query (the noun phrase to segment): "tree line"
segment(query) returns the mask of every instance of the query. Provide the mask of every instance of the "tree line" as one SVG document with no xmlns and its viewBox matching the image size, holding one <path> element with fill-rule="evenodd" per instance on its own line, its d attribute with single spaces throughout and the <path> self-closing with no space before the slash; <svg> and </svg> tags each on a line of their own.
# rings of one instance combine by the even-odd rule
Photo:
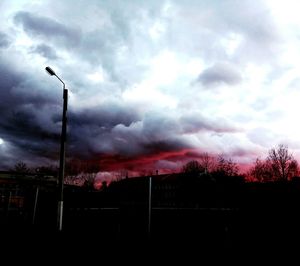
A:
<svg viewBox="0 0 300 266">
<path fill-rule="evenodd" d="M 216 176 L 226 177 L 235 177 L 240 176 L 250 181 L 266 182 L 275 181 L 287 181 L 299 175 L 299 166 L 297 161 L 289 151 L 287 145 L 279 144 L 278 146 L 269 150 L 265 159 L 257 158 L 254 163 L 246 173 L 242 173 L 237 163 L 230 158 L 226 158 L 223 156 L 213 156 L 207 153 L 202 153 L 197 160 L 192 160 L 186 163 L 180 170 L 181 173 L 192 175 L 203 174 L 212 174 Z M 65 183 L 67 184 L 84 186 L 84 187 L 92 189 L 94 187 L 97 173 L 101 171 L 101 166 L 99 162 L 91 160 L 87 161 L 76 159 L 70 159 L 66 161 L 65 172 Z M 22 173 L 38 174 L 40 176 L 57 176 L 58 172 L 58 167 L 53 165 L 30 168 L 23 162 L 17 162 L 11 171 Z M 116 180 L 123 179 L 116 176 Z M 126 171 L 126 178 L 128 175 Z"/>
<path fill-rule="evenodd" d="M 240 175 L 250 181 L 268 182 L 273 181 L 286 181 L 291 180 L 299 175 L 299 166 L 297 161 L 289 151 L 287 145 L 279 144 L 278 146 L 269 150 L 266 159 L 257 158 L 254 163 L 246 173 L 241 173 L 237 163 L 235 163 L 231 158 L 227 159 L 222 156 L 215 157 L 205 153 L 201 154 L 198 160 L 193 160 L 184 165 L 181 170 L 184 173 L 203 173 L 220 175 L 225 176 L 236 176 Z"/>
<path fill-rule="evenodd" d="M 263 182 L 274 181 L 287 181 L 299 175 L 299 166 L 297 161 L 289 151 L 287 146 L 280 144 L 278 147 L 270 149 L 268 153 L 268 156 L 264 159 L 257 158 L 253 166 L 250 170 L 248 174 L 251 177 L 255 180 Z"/>
<path fill-rule="evenodd" d="M 97 173 L 101 171 L 100 165 L 98 161 L 88 160 L 81 160 L 72 158 L 67 160 L 65 166 L 65 177 L 64 182 L 65 184 L 82 186 L 88 189 L 93 189 L 95 182 Z M 30 167 L 24 162 L 21 161 L 16 163 L 10 171 L 22 174 L 26 174 L 35 175 L 39 178 L 47 179 L 48 176 L 54 177 L 58 176 L 59 169 L 57 166 L 51 165 L 34 167 Z"/>
</svg>

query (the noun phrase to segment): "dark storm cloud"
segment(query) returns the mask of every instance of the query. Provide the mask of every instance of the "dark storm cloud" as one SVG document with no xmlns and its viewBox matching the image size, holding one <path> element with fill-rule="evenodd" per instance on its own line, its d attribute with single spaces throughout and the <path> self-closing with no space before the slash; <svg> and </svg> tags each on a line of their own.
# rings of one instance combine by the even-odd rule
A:
<svg viewBox="0 0 300 266">
<path fill-rule="evenodd" d="M 111 134 L 113 128 L 118 125 L 129 126 L 133 123 L 141 119 L 138 113 L 132 108 L 120 103 L 108 102 L 110 103 L 102 104 L 100 108 L 77 110 L 70 110 L 68 117 L 69 127 L 70 153 L 71 153 L 77 156 L 88 157 L 104 152 L 115 153 L 117 149 L 114 148 L 114 140 Z M 127 149 L 131 149 L 132 147 L 127 146 Z"/>
<path fill-rule="evenodd" d="M 235 132 L 237 130 L 232 126 L 231 126 L 223 119 L 217 119 L 217 120 L 209 118 L 197 113 L 182 115 L 179 117 L 174 117 L 170 116 L 160 113 L 156 113 L 144 117 L 143 121 L 143 125 L 142 132 L 144 136 L 151 140 L 159 141 L 165 138 L 167 139 L 172 135 L 176 136 L 177 135 L 196 133 L 204 131 L 209 131 L 219 133 L 231 132 Z"/>
<path fill-rule="evenodd" d="M 94 124 L 103 127 L 110 129 L 115 126 L 119 124 L 124 124 L 122 125 L 129 126 L 133 122 L 138 121 L 140 117 L 135 111 L 134 108 L 129 107 L 120 103 L 109 102 L 103 104 L 97 108 L 80 110 L 75 112 L 75 110 L 70 113 L 69 115 L 71 118 L 70 124 L 76 126 L 81 126 Z"/>
<path fill-rule="evenodd" d="M 68 45 L 76 45 L 80 41 L 81 35 L 80 30 L 75 29 L 68 27 L 61 23 L 51 18 L 46 17 L 33 14 L 29 12 L 20 11 L 15 15 L 14 20 L 15 24 L 23 27 L 24 31 L 32 35 L 37 36 L 43 37 L 47 40 L 52 39 L 60 41 L 61 40 Z"/>
<path fill-rule="evenodd" d="M 120 124 L 113 128 L 111 132 L 112 137 L 109 142 L 113 151 L 118 153 L 130 155 L 154 154 L 160 151 L 166 152 L 180 150 L 187 148 L 192 148 L 192 144 L 182 137 L 183 134 L 188 134 L 206 131 L 207 132 L 215 132 L 219 133 L 234 132 L 238 130 L 226 122 L 221 120 L 216 120 L 216 121 L 200 116 L 192 116 L 188 115 L 177 118 L 159 113 L 156 114 L 152 113 L 145 116 L 142 121 L 138 121 L 127 126 Z"/>
<path fill-rule="evenodd" d="M 126 127 L 122 125 L 119 125 L 114 128 L 111 135 L 111 145 L 115 153 L 120 154 L 127 156 L 132 156 L 153 155 L 157 154 L 161 152 L 167 152 L 179 150 L 191 146 L 176 134 L 176 132 L 168 131 L 167 128 L 158 132 L 154 135 L 150 135 L 151 129 L 147 128 L 143 126 L 143 122 L 139 122 L 134 125 L 130 127 Z"/>
<path fill-rule="evenodd" d="M 7 48 L 9 46 L 11 41 L 10 40 L 9 36 L 6 34 L 2 32 L 0 32 L 0 48 Z"/>
<path fill-rule="evenodd" d="M 1 77 L 0 90 L 1 103 L 0 108 L 0 136 L 4 141 L 4 145 L 9 146 L 8 154 L 14 151 L 14 160 L 24 160 L 24 154 L 28 153 L 32 158 L 37 155 L 41 158 L 51 158 L 56 157 L 57 150 L 56 145 L 59 139 L 59 125 L 51 121 L 51 116 L 60 111 L 55 100 L 56 96 L 54 92 L 47 91 L 43 91 L 41 85 L 29 75 L 23 72 L 17 70 L 2 58 L 3 60 L 0 64 L 0 75 Z"/>
<path fill-rule="evenodd" d="M 73 151 L 77 153 L 93 155 L 102 153 L 117 154 L 128 156 L 136 156 L 144 154 L 149 154 L 157 152 L 161 150 L 173 150 L 176 148 L 183 147 L 182 143 L 176 135 L 175 127 L 173 133 L 171 124 L 178 128 L 172 120 L 161 117 L 152 115 L 148 115 L 144 118 L 139 115 L 134 108 L 126 106 L 105 106 L 97 110 L 85 110 L 84 112 L 72 114 L 69 119 L 74 121 L 70 122 L 73 133 L 71 133 L 74 142 Z M 161 122 L 159 126 L 157 123 Z"/>
<path fill-rule="evenodd" d="M 241 82 L 242 80 L 241 74 L 239 72 L 234 66 L 228 63 L 218 63 L 213 66 L 208 68 L 201 73 L 198 78 L 198 81 L 202 83 L 205 86 L 213 86 L 224 83 L 228 85 L 235 85 Z"/>
<path fill-rule="evenodd" d="M 47 91 L 43 90 L 39 86 L 42 84 L 37 84 L 33 77 L 21 71 L 14 69 L 15 68 L 5 61 L 0 63 L 0 73 L 1 77 L 0 90 L 1 103 L 0 108 L 2 110 L 2 114 L 11 111 L 13 106 L 15 111 L 16 108 L 22 105 L 33 105 L 37 107 L 44 104 L 48 103 L 50 104 L 54 102 L 58 92 Z"/>
<path fill-rule="evenodd" d="M 41 44 L 32 48 L 31 51 L 32 53 L 36 53 L 46 58 L 54 60 L 59 58 L 58 57 L 54 49 L 51 47 L 45 44 Z"/>
<path fill-rule="evenodd" d="M 8 170 L 13 169 L 15 164 L 21 161 L 26 163 L 29 167 L 35 167 L 43 165 L 50 165 L 57 164 L 57 160 L 55 158 L 54 162 L 53 159 L 49 158 L 45 153 L 38 156 L 34 153 L 31 153 L 28 149 L 24 149 L 20 148 L 13 144 L 7 141 L 3 143 L 5 144 L 0 145 L 0 164 L 1 170 Z M 58 158 L 58 154 L 56 157 Z"/>
<path fill-rule="evenodd" d="M 59 137 L 59 125 L 56 126 L 57 130 L 52 130 L 47 125 L 45 120 L 43 124 L 41 121 L 37 121 L 37 116 L 36 114 L 37 110 L 31 110 L 26 112 L 22 111 L 16 111 L 1 117 L 0 126 L 0 135 L 4 141 L 10 143 L 14 147 L 21 152 L 25 153 L 26 152 L 32 156 L 35 156 L 51 158 L 55 158 L 57 154 L 58 149 Z M 21 156 L 14 154 L 16 159 Z M 16 108 L 20 110 L 22 108 Z M 18 159 L 22 160 L 23 158 Z"/>
</svg>

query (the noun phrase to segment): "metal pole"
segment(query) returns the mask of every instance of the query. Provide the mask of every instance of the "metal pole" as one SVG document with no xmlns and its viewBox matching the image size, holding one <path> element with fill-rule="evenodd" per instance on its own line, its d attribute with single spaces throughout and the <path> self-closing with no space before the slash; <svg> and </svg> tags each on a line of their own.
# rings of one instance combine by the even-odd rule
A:
<svg viewBox="0 0 300 266">
<path fill-rule="evenodd" d="M 149 180 L 149 191 L 148 208 L 148 236 L 150 239 L 151 235 L 151 220 L 152 204 L 152 178 L 150 175 Z"/>
<path fill-rule="evenodd" d="M 63 85 L 63 104 L 62 125 L 61 133 L 60 152 L 59 170 L 58 183 L 58 207 L 57 226 L 59 231 L 62 231 L 63 215 L 63 191 L 64 187 L 65 155 L 66 133 L 67 123 L 67 119 L 66 112 L 67 114 L 68 95 L 68 91 L 69 90 L 65 89 L 65 84 L 62 79 L 58 76 L 56 74 L 48 65 L 45 69 L 50 76 L 56 76 L 60 81 Z"/>
<path fill-rule="evenodd" d="M 35 222 L 36 212 L 38 199 L 39 191 L 39 186 L 37 186 L 36 189 L 35 197 L 34 206 L 32 220 L 32 221 L 33 226 Z"/>
<path fill-rule="evenodd" d="M 63 83 L 63 104 L 62 125 L 61 137 L 60 150 L 60 155 L 59 170 L 58 189 L 59 187 L 58 202 L 58 219 L 57 223 L 59 232 L 60 231 L 62 231 L 63 213 L 63 197 L 64 181 L 65 161 L 65 151 L 66 137 L 67 119 L 66 115 L 67 111 L 68 97 L 68 91 L 69 90 L 65 89 L 65 85 L 63 81 L 56 75 L 59 80 Z"/>
<path fill-rule="evenodd" d="M 8 218 L 9 214 L 10 208 L 11 203 L 12 191 L 9 191 L 9 194 L 7 204 L 7 211 L 6 215 Z"/>
</svg>

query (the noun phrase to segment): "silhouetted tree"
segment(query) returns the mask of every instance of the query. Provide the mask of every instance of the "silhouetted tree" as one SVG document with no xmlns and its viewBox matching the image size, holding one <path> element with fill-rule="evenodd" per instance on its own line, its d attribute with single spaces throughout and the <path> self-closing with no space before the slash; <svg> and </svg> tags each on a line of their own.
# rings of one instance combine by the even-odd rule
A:
<svg viewBox="0 0 300 266">
<path fill-rule="evenodd" d="M 101 190 L 103 190 L 107 189 L 107 181 L 103 181 L 102 183 Z"/>
<path fill-rule="evenodd" d="M 94 189 L 96 174 L 92 173 L 90 173 L 88 174 L 83 175 L 80 177 L 84 180 L 83 183 L 83 187 L 89 190 L 94 190 L 95 188 Z"/>
<path fill-rule="evenodd" d="M 289 170 L 288 179 L 290 180 L 294 177 L 298 176 L 299 174 L 299 166 L 297 160 L 296 161 L 295 159 L 291 161 L 289 166 Z"/>
<path fill-rule="evenodd" d="M 189 162 L 182 167 L 182 172 L 186 174 L 195 174 L 204 172 L 204 168 L 202 167 L 198 161 L 194 160 L 193 160 Z"/>
<path fill-rule="evenodd" d="M 231 158 L 227 159 L 226 160 L 223 156 L 219 156 L 218 158 L 216 170 L 217 173 L 224 176 L 237 176 L 239 171 L 237 164 L 233 162 Z"/>
<path fill-rule="evenodd" d="M 203 168 L 205 173 L 209 173 L 213 171 L 214 171 L 215 167 L 216 167 L 215 164 L 215 158 L 211 156 L 207 153 L 202 153 L 200 157 L 200 164 L 202 168 Z"/>
<path fill-rule="evenodd" d="M 81 185 L 88 189 L 94 189 L 94 186 L 97 173 L 100 171 L 100 165 L 98 161 L 94 161 L 90 160 L 88 161 L 84 161 L 76 159 L 72 159 L 66 162 L 66 175 L 65 182 L 69 184 L 80 185 Z"/>
<path fill-rule="evenodd" d="M 279 144 L 277 148 L 272 148 L 274 149 L 269 150 L 269 154 L 266 161 L 270 166 L 274 179 L 281 180 L 288 180 L 292 178 L 293 176 L 297 175 L 299 171 L 298 168 L 298 164 L 296 160 L 294 159 L 292 154 L 288 152 L 288 147 L 282 144 Z"/>
<path fill-rule="evenodd" d="M 266 161 L 260 160 L 262 159 L 257 158 L 254 165 L 249 171 L 249 175 L 255 179 L 256 180 L 262 182 L 267 182 L 272 180 L 273 178 L 272 170 L 270 164 Z"/>
<path fill-rule="evenodd" d="M 26 173 L 30 172 L 30 170 L 26 164 L 27 163 L 25 163 L 21 161 L 17 163 L 16 163 L 13 170 L 16 172 L 21 173 Z"/>
</svg>

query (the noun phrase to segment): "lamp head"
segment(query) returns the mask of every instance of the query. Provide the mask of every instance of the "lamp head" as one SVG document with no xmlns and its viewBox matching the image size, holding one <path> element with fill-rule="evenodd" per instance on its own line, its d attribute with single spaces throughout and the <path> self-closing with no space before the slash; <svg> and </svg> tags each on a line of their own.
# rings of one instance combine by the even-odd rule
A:
<svg viewBox="0 0 300 266">
<path fill-rule="evenodd" d="M 45 69 L 47 73 L 51 76 L 56 75 L 54 71 L 55 70 L 52 70 L 48 65 Z"/>
</svg>

